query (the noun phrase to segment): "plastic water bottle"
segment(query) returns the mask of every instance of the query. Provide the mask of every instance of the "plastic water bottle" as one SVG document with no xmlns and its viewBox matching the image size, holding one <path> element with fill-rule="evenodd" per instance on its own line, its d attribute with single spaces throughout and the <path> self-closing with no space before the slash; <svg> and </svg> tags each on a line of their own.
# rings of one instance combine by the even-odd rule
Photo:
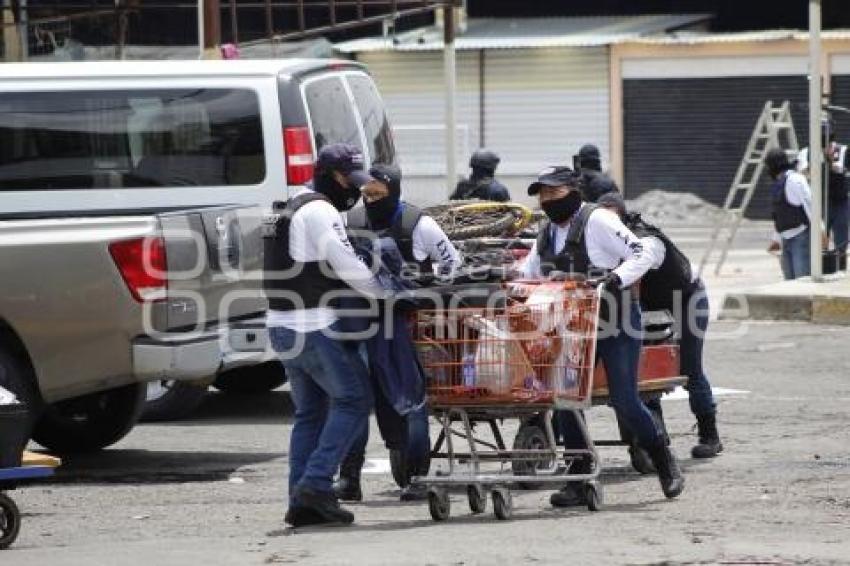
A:
<svg viewBox="0 0 850 566">
<path fill-rule="evenodd" d="M 469 345 L 464 345 L 464 351 L 462 357 L 462 377 L 464 386 L 469 387 L 474 387 L 476 383 L 476 376 L 475 353 Z"/>
</svg>

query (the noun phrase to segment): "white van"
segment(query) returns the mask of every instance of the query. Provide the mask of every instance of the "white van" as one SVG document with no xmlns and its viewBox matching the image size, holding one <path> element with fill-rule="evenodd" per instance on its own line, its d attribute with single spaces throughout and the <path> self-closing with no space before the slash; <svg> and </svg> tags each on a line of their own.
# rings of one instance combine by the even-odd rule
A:
<svg viewBox="0 0 850 566">
<path fill-rule="evenodd" d="M 139 352 L 151 352 L 152 345 L 140 346 L 138 317 L 134 309 L 107 307 L 109 295 L 93 304 L 91 294 L 108 280 L 117 304 L 135 305 L 109 252 L 110 238 L 118 237 L 127 220 L 155 228 L 176 220 L 166 215 L 225 206 L 269 209 L 311 178 L 316 151 L 327 143 L 344 142 L 360 146 L 367 161 L 396 162 L 391 131 L 379 93 L 364 66 L 350 61 L 291 59 L 279 60 L 48 63 L 4 64 L 0 85 L 0 245 L 10 260 L 0 267 L 3 280 L 19 282 L 20 296 L 14 295 L 15 286 L 6 285 L 0 304 L 0 350 L 21 373 L 35 373 L 28 388 L 39 392 L 47 405 L 149 380 L 146 414 L 151 419 L 176 418 L 198 405 L 207 386 L 188 379 L 202 370 L 172 372 L 169 364 L 196 361 L 197 357 L 182 357 L 174 344 L 157 380 L 150 365 L 142 373 Z M 279 362 L 250 355 L 216 352 L 223 361 L 212 374 L 219 389 L 240 392 L 270 390 L 285 381 Z M 255 324 L 255 351 L 266 342 L 262 320 L 264 301 L 244 301 L 230 317 L 204 320 L 211 332 L 238 323 L 242 337 Z M 250 284 L 222 279 L 210 250 L 210 271 L 196 282 L 188 282 L 216 307 L 227 290 Z M 208 248 L 220 250 L 218 221 L 238 214 L 192 212 L 179 218 L 210 239 Z M 134 413 L 135 395 L 124 392 L 125 405 L 115 405 L 115 415 L 90 417 L 91 423 L 112 420 L 115 433 L 88 443 L 92 448 L 115 440 Z M 191 318 L 185 302 L 170 299 L 159 306 L 170 330 L 181 316 Z M 255 262 L 258 232 L 240 234 L 242 263 Z M 51 431 L 61 431 L 66 424 L 55 410 Z M 64 241 L 48 238 L 51 229 L 63 234 Z M 80 403 L 74 404 L 74 422 L 80 422 Z M 74 328 L 72 340 L 57 330 Z M 65 260 L 46 265 L 38 257 Z M 43 364 L 40 352 L 49 352 L 49 364 Z M 81 267 L 95 254 L 94 267 Z M 241 229 L 257 227 L 246 219 Z M 79 259 L 66 253 L 79 248 Z M 38 281 L 38 291 L 24 281 Z"/>
</svg>

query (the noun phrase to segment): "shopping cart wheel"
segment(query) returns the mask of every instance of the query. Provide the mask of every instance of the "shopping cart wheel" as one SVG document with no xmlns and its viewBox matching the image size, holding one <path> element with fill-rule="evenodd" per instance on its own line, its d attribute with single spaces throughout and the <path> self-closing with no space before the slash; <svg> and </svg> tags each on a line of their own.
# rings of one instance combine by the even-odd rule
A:
<svg viewBox="0 0 850 566">
<path fill-rule="evenodd" d="M 7 548 L 16 540 L 20 529 L 21 517 L 19 509 L 12 499 L 3 493 L 0 493 L 0 550 Z"/>
<path fill-rule="evenodd" d="M 473 514 L 480 514 L 485 512 L 487 501 L 486 493 L 478 485 L 469 485 L 467 489 L 468 500 L 470 509 Z"/>
<path fill-rule="evenodd" d="M 429 511 L 434 521 L 442 521 L 447 520 L 450 516 L 450 499 L 447 490 L 439 488 L 431 488 L 428 492 Z"/>
<path fill-rule="evenodd" d="M 513 445 L 513 450 L 535 450 L 544 451 L 550 448 L 546 435 L 542 427 L 537 424 L 535 419 L 522 424 L 517 433 Z M 513 474 L 521 476 L 531 476 L 536 475 L 538 471 L 547 470 L 551 468 L 554 462 L 552 457 L 545 457 L 526 460 L 516 459 L 511 462 Z M 532 482 L 522 482 L 518 484 L 522 489 L 531 490 L 541 489 L 543 484 Z"/>
<path fill-rule="evenodd" d="M 510 519 L 512 512 L 512 496 L 510 490 L 503 488 L 495 488 L 492 493 L 493 504 L 494 508 L 494 513 L 497 519 L 502 520 L 506 520 Z"/>
<path fill-rule="evenodd" d="M 592 481 L 585 484 L 585 493 L 588 509 L 591 511 L 600 511 L 603 503 L 603 494 L 601 485 L 596 482 Z"/>
</svg>

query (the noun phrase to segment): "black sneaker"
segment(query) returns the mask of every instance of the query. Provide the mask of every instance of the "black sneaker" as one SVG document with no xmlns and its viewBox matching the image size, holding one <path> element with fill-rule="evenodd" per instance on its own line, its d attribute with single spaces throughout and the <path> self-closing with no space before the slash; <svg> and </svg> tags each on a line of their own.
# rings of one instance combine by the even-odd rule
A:
<svg viewBox="0 0 850 566">
<path fill-rule="evenodd" d="M 295 528 L 321 524 L 325 522 L 323 518 L 312 509 L 303 507 L 299 505 L 292 505 L 287 510 L 284 519 L 285 522 Z"/>
<path fill-rule="evenodd" d="M 587 500 L 583 490 L 580 485 L 576 485 L 569 483 L 560 490 L 552 494 L 550 498 L 550 504 L 554 507 L 563 508 L 577 506 L 582 506 L 587 504 Z"/>
<path fill-rule="evenodd" d="M 400 500 L 405 502 L 428 500 L 428 489 L 423 485 L 419 484 L 413 485 L 412 484 L 404 487 L 401 492 L 400 496 Z"/>
<path fill-rule="evenodd" d="M 338 501 L 332 492 L 323 492 L 307 487 L 298 487 L 295 492 L 295 499 L 298 501 L 301 508 L 312 512 L 322 519 L 322 524 L 351 524 L 354 520 L 354 515 L 350 512 L 340 507 Z"/>
</svg>

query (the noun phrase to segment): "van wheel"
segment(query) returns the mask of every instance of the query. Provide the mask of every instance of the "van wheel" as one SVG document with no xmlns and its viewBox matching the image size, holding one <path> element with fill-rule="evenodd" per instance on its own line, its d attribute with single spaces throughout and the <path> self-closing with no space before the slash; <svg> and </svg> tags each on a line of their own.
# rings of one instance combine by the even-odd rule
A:
<svg viewBox="0 0 850 566">
<path fill-rule="evenodd" d="M 59 453 L 74 453 L 95 451 L 116 443 L 128 433 L 138 420 L 144 406 L 146 386 L 140 382 L 129 385 L 59 402 L 46 407 L 34 430 L 33 439 L 46 449 Z"/>
<path fill-rule="evenodd" d="M 18 358 L 0 348 L 0 386 L 14 394 L 18 400 L 26 406 L 29 416 L 25 438 L 28 442 L 32 435 L 32 429 L 41 408 L 40 398 L 35 388 L 35 381 L 32 372 L 27 363 L 23 362 Z"/>
<path fill-rule="evenodd" d="M 152 422 L 176 420 L 186 417 L 200 405 L 206 395 L 208 389 L 208 385 L 198 385 L 188 382 L 169 380 L 162 380 L 147 383 L 146 398 L 141 421 Z"/>
<path fill-rule="evenodd" d="M 283 366 L 279 361 L 270 361 L 254 366 L 242 367 L 226 371 L 217 376 L 214 385 L 220 391 L 232 394 L 257 394 L 269 392 L 283 385 L 287 380 Z"/>
</svg>

